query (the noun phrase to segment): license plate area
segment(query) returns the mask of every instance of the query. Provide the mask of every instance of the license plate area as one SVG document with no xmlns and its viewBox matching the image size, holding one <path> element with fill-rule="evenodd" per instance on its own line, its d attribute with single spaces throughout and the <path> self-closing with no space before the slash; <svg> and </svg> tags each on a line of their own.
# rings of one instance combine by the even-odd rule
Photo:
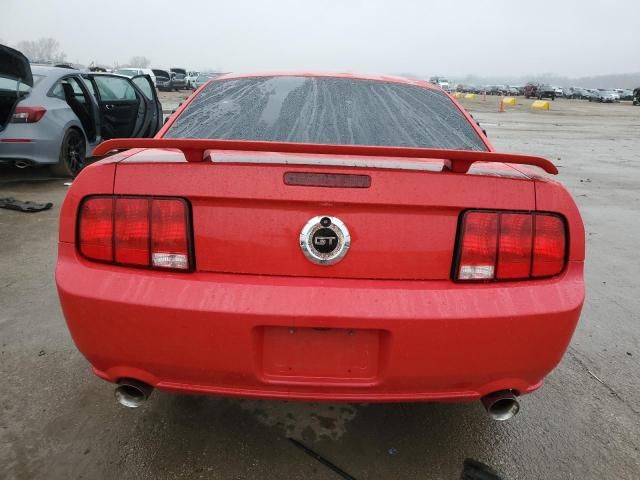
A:
<svg viewBox="0 0 640 480">
<path fill-rule="evenodd" d="M 261 327 L 261 347 L 260 361 L 263 379 L 268 382 L 279 383 L 302 383 L 321 384 L 334 383 L 367 384 L 375 383 L 380 369 L 381 332 L 377 330 L 330 328 L 331 329 L 317 328 L 277 327 Z"/>
</svg>

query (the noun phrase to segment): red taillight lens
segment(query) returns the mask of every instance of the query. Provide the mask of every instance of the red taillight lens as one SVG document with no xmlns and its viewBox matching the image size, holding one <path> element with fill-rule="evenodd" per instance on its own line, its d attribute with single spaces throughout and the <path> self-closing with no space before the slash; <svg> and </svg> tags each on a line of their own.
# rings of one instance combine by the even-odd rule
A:
<svg viewBox="0 0 640 480">
<path fill-rule="evenodd" d="M 149 216 L 150 200 L 146 199 L 122 198 L 115 199 L 115 239 L 114 243 L 115 251 L 115 263 L 148 266 L 149 262 L 150 219 Z"/>
<path fill-rule="evenodd" d="M 13 115 L 11 119 L 11 123 L 33 123 L 37 122 L 42 119 L 46 112 L 46 108 L 39 106 L 26 106 L 20 107 L 19 105 L 15 110 Z"/>
<path fill-rule="evenodd" d="M 113 261 L 113 211 L 114 199 L 109 197 L 99 197 L 90 199 L 84 202 L 81 207 L 79 215 L 79 248 L 81 253 L 86 257 L 102 261 Z"/>
<path fill-rule="evenodd" d="M 188 204 L 183 199 L 139 197 L 107 197 L 102 196 L 85 199 L 79 213 L 79 250 L 86 258 L 118 264 L 166 269 L 189 270 L 193 265 L 190 246 L 191 230 Z"/>
<path fill-rule="evenodd" d="M 561 272 L 564 268 L 566 255 L 566 228 L 562 218 L 553 214 L 470 211 L 465 213 L 462 219 L 458 251 L 458 260 L 455 279 L 466 281 L 510 280 L 552 276 Z"/>
<path fill-rule="evenodd" d="M 566 244 L 565 227 L 564 223 L 561 218 L 551 215 L 539 214 L 535 216 L 535 238 L 533 246 L 533 254 L 532 277 L 541 277 L 555 275 L 564 269 Z"/>
<path fill-rule="evenodd" d="M 532 236 L 532 222 L 533 216 L 528 214 L 511 214 L 505 213 L 500 215 L 500 233 L 498 266 L 497 271 L 496 278 L 501 279 L 520 279 L 529 277 L 531 266 Z"/>
</svg>

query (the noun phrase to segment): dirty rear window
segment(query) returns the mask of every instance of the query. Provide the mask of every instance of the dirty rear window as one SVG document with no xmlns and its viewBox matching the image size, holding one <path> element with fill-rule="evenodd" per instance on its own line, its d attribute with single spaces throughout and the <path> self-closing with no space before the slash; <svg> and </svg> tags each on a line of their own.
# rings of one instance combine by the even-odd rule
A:
<svg viewBox="0 0 640 480">
<path fill-rule="evenodd" d="M 412 85 L 371 80 L 325 77 L 283 77 L 255 77 L 214 81 L 197 95 L 166 133 L 164 138 L 194 138 L 277 141 L 329 144 L 393 146 L 471 150 L 488 150 L 465 117 L 443 92 Z"/>
</svg>

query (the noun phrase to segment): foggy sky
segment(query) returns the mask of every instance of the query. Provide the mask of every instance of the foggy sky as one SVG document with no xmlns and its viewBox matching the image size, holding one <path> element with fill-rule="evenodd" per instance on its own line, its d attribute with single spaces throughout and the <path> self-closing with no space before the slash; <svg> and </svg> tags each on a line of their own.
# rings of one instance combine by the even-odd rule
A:
<svg viewBox="0 0 640 480">
<path fill-rule="evenodd" d="M 110 0 L 103 2 L 88 0 L 0 0 L 0 42 L 9 45 L 42 37 L 55 37 L 70 61 L 87 64 L 93 61 L 102 64 L 126 63 L 134 55 L 148 56 L 154 66 L 221 69 L 227 71 L 308 70 L 392 73 L 438 74 L 454 77 L 468 74 L 487 75 L 519 75 L 550 72 L 570 76 L 577 76 L 640 71 L 640 0 L 594 1 L 501 1 L 337 0 L 232 0 L 224 2 L 213 0 L 152 1 L 148 0 Z"/>
</svg>

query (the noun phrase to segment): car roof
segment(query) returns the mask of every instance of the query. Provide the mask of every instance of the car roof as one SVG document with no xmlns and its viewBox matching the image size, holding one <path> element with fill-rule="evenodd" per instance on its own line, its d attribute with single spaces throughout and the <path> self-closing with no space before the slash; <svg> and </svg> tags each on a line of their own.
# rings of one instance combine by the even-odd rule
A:
<svg viewBox="0 0 640 480">
<path fill-rule="evenodd" d="M 113 76 L 128 79 L 133 77 L 129 77 L 126 75 L 120 74 L 113 72 L 114 73 L 106 72 L 82 72 L 83 75 L 87 75 L 89 74 L 93 76 Z"/>
<path fill-rule="evenodd" d="M 274 72 L 240 73 L 229 73 L 216 77 L 215 81 L 231 79 L 249 78 L 256 77 L 282 77 L 286 76 L 297 77 L 311 77 L 334 78 L 341 78 L 359 80 L 371 80 L 392 83 L 397 83 L 418 86 L 429 89 L 441 91 L 440 87 L 424 80 L 415 80 L 400 76 L 386 75 L 376 75 L 349 73 L 339 72 L 341 73 L 319 72 L 289 71 L 278 71 Z"/>
<path fill-rule="evenodd" d="M 47 66 L 35 65 L 31 65 L 31 69 L 33 74 L 47 76 L 57 76 L 59 77 L 75 73 L 81 73 L 81 71 L 76 69 L 72 69 L 59 67 Z"/>
<path fill-rule="evenodd" d="M 41 92 L 47 92 L 60 78 L 71 76 L 79 76 L 85 73 L 83 71 L 72 69 L 47 66 L 31 65 L 31 69 L 34 76 L 43 76 L 42 80 L 37 82 L 32 92 L 32 96 L 37 96 L 41 94 Z"/>
</svg>

